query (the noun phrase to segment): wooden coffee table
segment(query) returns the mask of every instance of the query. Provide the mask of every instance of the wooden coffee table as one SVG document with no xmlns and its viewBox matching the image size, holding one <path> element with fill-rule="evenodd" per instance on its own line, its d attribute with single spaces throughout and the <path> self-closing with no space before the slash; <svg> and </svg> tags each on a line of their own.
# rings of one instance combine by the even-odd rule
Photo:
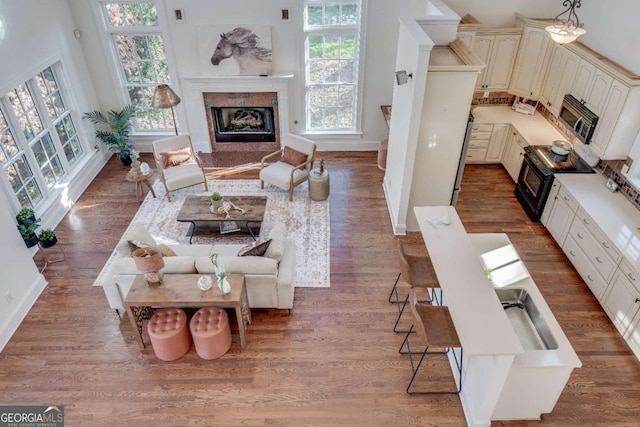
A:
<svg viewBox="0 0 640 427">
<path fill-rule="evenodd" d="M 187 234 L 190 244 L 197 228 L 201 228 L 197 234 L 210 234 L 216 224 L 221 223 L 230 224 L 234 223 L 241 227 L 243 226 L 255 241 L 256 239 L 252 227 L 258 224 L 258 230 L 261 225 L 263 220 L 267 202 L 267 196 L 225 196 L 224 199 L 228 200 L 240 208 L 244 209 L 244 214 L 240 211 L 236 210 L 231 211 L 228 219 L 225 214 L 215 214 L 210 211 L 210 207 L 211 201 L 209 195 L 191 195 L 187 196 L 177 217 L 177 221 L 182 222 L 190 222 L 191 224 Z M 209 230 L 205 233 L 204 230 Z"/>
<path fill-rule="evenodd" d="M 133 329 L 138 332 L 136 337 L 141 348 L 145 348 L 143 337 L 143 320 L 150 318 L 152 307 L 198 307 L 212 306 L 235 309 L 242 349 L 246 348 L 246 325 L 251 323 L 251 314 L 247 295 L 244 275 L 238 274 L 231 274 L 228 278 L 231 288 L 230 293 L 223 295 L 216 285 L 206 291 L 200 290 L 197 286 L 198 278 L 203 274 L 165 274 L 162 284 L 156 287 L 150 287 L 142 275 L 137 275 L 128 293 L 124 299 L 124 304 Z"/>
</svg>

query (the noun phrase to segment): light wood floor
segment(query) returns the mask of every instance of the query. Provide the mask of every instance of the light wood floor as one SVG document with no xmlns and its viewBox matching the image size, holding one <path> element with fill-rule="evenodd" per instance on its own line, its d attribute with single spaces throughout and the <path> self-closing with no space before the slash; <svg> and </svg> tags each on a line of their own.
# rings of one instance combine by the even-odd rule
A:
<svg viewBox="0 0 640 427">
<path fill-rule="evenodd" d="M 283 310 L 253 310 L 253 322 L 248 329 L 248 348 L 241 352 L 236 329 L 230 353 L 213 362 L 200 359 L 193 350 L 181 359 L 170 363 L 158 361 L 150 348 L 139 350 L 127 319 L 119 319 L 108 306 L 102 290 L 91 285 L 138 207 L 133 184 L 123 180 L 126 170 L 113 158 L 56 230 L 68 260 L 51 266 L 44 272 L 49 284 L 0 356 L 0 404 L 64 404 L 67 426 L 153 425 L 158 426 L 260 425 L 283 426 L 390 426 L 465 425 L 458 396 L 409 396 L 404 391 L 410 375 L 408 360 L 397 351 L 403 337 L 391 332 L 396 310 L 386 299 L 397 272 L 395 238 L 391 233 L 381 185 L 383 173 L 376 168 L 376 153 L 319 153 L 331 175 L 331 289 L 296 288 L 295 306 L 290 316 Z M 469 232 L 507 232 L 583 363 L 573 374 L 552 414 L 545 415 L 541 422 L 494 423 L 494 425 L 585 425 L 614 426 L 640 424 L 640 362 L 635 358 L 554 241 L 542 226 L 529 221 L 512 194 L 514 184 L 500 166 L 467 166 L 458 211 Z M 403 237 L 412 252 L 424 251 L 419 234 Z M 233 177 L 256 177 L 251 172 Z"/>
</svg>

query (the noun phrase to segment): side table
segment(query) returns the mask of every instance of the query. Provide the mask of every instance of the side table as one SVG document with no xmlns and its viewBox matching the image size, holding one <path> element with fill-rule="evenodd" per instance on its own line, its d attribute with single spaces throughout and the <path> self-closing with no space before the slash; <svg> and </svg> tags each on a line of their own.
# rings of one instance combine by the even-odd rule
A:
<svg viewBox="0 0 640 427">
<path fill-rule="evenodd" d="M 328 172 L 324 168 L 324 162 L 323 158 L 320 162 L 320 168 L 312 169 L 309 174 L 309 195 L 312 200 L 317 201 L 321 201 L 325 200 L 329 197 L 330 189 L 330 177 Z"/>
<path fill-rule="evenodd" d="M 127 181 L 136 183 L 136 197 L 139 201 L 140 196 L 144 194 L 143 188 L 143 184 L 147 186 L 150 192 L 154 198 L 157 198 L 149 180 L 154 174 L 151 172 L 144 174 L 132 168 L 127 174 L 125 178 Z"/>
</svg>

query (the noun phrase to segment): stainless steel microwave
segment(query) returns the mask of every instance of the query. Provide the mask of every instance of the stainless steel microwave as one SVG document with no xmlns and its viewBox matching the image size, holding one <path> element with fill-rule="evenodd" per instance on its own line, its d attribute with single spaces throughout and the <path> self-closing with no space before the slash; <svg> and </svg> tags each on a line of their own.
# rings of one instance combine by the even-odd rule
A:
<svg viewBox="0 0 640 427">
<path fill-rule="evenodd" d="M 562 106 L 560 111 L 559 118 L 565 125 L 572 129 L 576 137 L 584 143 L 589 144 L 594 133 L 598 120 L 598 116 L 590 110 L 582 103 L 573 96 L 567 93 L 564 98 Z"/>
</svg>

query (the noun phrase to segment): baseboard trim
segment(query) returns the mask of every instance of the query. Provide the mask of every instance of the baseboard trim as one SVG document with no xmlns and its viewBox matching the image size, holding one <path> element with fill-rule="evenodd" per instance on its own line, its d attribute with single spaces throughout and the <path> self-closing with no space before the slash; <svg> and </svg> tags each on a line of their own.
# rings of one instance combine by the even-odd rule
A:
<svg viewBox="0 0 640 427">
<path fill-rule="evenodd" d="M 396 216 L 391 207 L 392 205 L 390 199 L 386 175 L 383 181 L 383 189 L 391 223 L 394 235 L 406 235 L 407 229 L 406 224 L 398 224 Z"/>
<path fill-rule="evenodd" d="M 48 283 L 42 274 L 39 274 L 36 279 L 31 285 L 29 290 L 15 307 L 14 311 L 12 312 L 0 331 L 0 352 L 2 351 L 24 319 L 33 305 L 36 301 Z"/>
</svg>

